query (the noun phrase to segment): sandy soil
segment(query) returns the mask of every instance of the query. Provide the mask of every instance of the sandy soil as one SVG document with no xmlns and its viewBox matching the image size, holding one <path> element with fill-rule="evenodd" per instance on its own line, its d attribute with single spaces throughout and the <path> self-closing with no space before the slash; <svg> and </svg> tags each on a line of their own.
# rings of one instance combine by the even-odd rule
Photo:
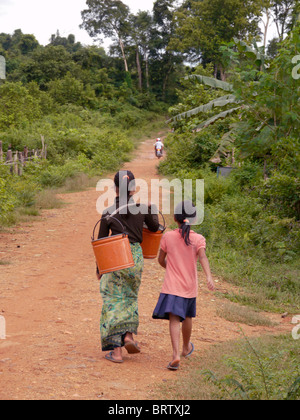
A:
<svg viewBox="0 0 300 420">
<path fill-rule="evenodd" d="M 155 260 L 146 260 L 139 300 L 140 326 L 137 338 L 142 348 L 142 353 L 138 355 L 124 355 L 125 364 L 119 365 L 106 361 L 100 347 L 99 319 L 101 308 L 101 298 L 99 292 L 99 283 L 95 276 L 95 261 L 90 241 L 92 230 L 99 217 L 95 206 L 99 195 L 95 188 L 87 191 L 60 196 L 67 204 L 63 208 L 44 212 L 40 220 L 17 227 L 0 235 L 0 260 L 9 261 L 10 265 L 0 265 L 0 315 L 5 316 L 7 327 L 7 339 L 0 341 L 0 400 L 81 400 L 133 400 L 152 399 L 157 385 L 171 380 L 184 373 L 184 365 L 189 361 L 183 361 L 179 372 L 172 372 L 166 369 L 171 356 L 171 347 L 167 321 L 153 321 L 151 316 L 159 295 L 164 273 Z M 224 320 L 216 315 L 216 308 L 223 302 L 207 289 L 203 276 L 199 273 L 198 315 L 194 323 L 193 340 L 196 356 L 213 343 L 242 338 L 239 325 Z M 136 176 L 147 180 L 158 177 L 156 167 L 157 161 L 153 156 L 153 140 L 149 140 L 141 145 L 134 160 L 124 166 L 133 171 Z M 280 324 L 274 328 L 243 326 L 244 333 L 251 336 L 292 330 L 289 321 L 281 319 L 280 315 L 267 315 Z M 217 289 L 224 291 L 233 287 L 216 277 Z"/>
</svg>

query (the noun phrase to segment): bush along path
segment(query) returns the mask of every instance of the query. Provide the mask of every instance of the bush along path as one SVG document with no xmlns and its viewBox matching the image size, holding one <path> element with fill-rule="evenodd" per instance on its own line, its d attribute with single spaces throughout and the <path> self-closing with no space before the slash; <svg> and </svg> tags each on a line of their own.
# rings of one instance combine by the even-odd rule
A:
<svg viewBox="0 0 300 420">
<path fill-rule="evenodd" d="M 0 314 L 6 320 L 6 340 L 0 340 L 0 399 L 64 400 L 130 400 L 155 399 L 159 385 L 171 381 L 178 375 L 184 375 L 188 360 L 182 361 L 180 369 L 177 373 L 165 369 L 171 356 L 171 346 L 168 329 L 168 322 L 154 321 L 151 316 L 161 289 L 164 272 L 155 260 L 146 260 L 139 300 L 140 326 L 137 339 L 142 349 L 141 354 L 133 355 L 125 354 L 123 365 L 116 365 L 105 360 L 100 345 L 99 321 L 101 309 L 101 298 L 99 292 L 99 283 L 95 275 L 95 261 L 90 241 L 92 230 L 99 217 L 95 206 L 100 193 L 96 189 L 59 196 L 68 204 L 59 209 L 44 211 L 40 220 L 0 233 L 0 261 L 6 261 L 0 267 Z M 263 326 L 241 324 L 232 320 L 225 320 L 220 309 L 225 302 L 218 293 L 234 288 L 216 277 L 217 292 L 209 292 L 200 271 L 199 282 L 198 315 L 194 323 L 193 340 L 195 347 L 195 357 L 212 344 L 242 338 L 243 333 L 250 337 L 292 331 L 290 319 L 271 314 L 265 315 L 271 323 Z M 137 178 L 143 178 L 149 182 L 153 178 L 158 178 L 156 166 L 157 162 L 153 155 L 153 138 L 140 145 L 134 160 L 123 167 L 134 172 Z"/>
</svg>

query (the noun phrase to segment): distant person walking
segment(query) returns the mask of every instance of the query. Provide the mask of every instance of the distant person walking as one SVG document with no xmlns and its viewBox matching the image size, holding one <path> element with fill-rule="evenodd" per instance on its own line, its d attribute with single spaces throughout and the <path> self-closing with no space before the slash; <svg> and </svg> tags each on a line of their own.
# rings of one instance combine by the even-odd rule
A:
<svg viewBox="0 0 300 420">
<path fill-rule="evenodd" d="M 194 345 L 190 342 L 192 331 L 192 320 L 196 315 L 196 298 L 198 294 L 197 261 L 199 259 L 207 279 L 209 290 L 213 291 L 215 287 L 213 281 L 209 264 L 205 251 L 206 247 L 206 242 L 204 237 L 191 230 L 190 220 L 196 217 L 196 209 L 191 202 L 186 201 L 179 204 L 176 208 L 174 218 L 178 225 L 178 228 L 164 235 L 161 242 L 161 248 L 159 256 L 159 262 L 162 267 L 166 268 L 166 272 L 164 281 L 159 299 L 153 314 L 153 319 L 165 319 L 169 320 L 169 327 L 173 353 L 172 360 L 167 367 L 169 370 L 178 370 L 180 362 L 180 356 L 190 357 L 194 350 Z M 180 354 L 180 328 L 182 322 L 182 327 L 183 347 L 181 355 Z"/>
<path fill-rule="evenodd" d="M 100 282 L 100 291 L 103 301 L 100 324 L 101 342 L 103 351 L 108 351 L 105 357 L 108 360 L 115 363 L 123 363 L 122 350 L 122 346 L 130 353 L 140 353 L 140 346 L 134 341 L 133 334 L 137 334 L 139 324 L 138 301 L 138 296 L 144 264 L 142 249 L 140 245 L 143 239 L 143 227 L 145 223 L 149 230 L 155 232 L 159 229 L 158 213 L 153 206 L 134 204 L 132 197 L 135 193 L 135 178 L 132 172 L 128 171 L 120 171 L 115 176 L 114 180 L 116 192 L 115 205 L 105 210 L 102 216 L 104 218 L 101 223 L 98 237 L 103 238 L 112 235 L 123 234 L 122 225 L 124 226 L 128 235 L 135 266 L 124 270 L 106 274 L 101 277 L 97 271 Z M 125 201 L 126 208 L 130 203 L 135 205 L 138 212 L 131 213 L 128 207 L 126 214 L 121 214 L 114 209 L 121 210 L 120 204 Z M 120 197 L 124 190 L 126 197 Z M 112 213 L 116 213 L 113 218 L 109 217 Z"/>
</svg>

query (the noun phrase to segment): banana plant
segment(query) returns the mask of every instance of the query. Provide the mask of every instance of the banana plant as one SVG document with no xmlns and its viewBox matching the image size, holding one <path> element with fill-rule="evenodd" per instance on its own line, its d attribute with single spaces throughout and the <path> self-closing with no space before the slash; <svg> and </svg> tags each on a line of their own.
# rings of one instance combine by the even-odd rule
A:
<svg viewBox="0 0 300 420">
<path fill-rule="evenodd" d="M 233 85 L 224 81 L 221 81 L 215 78 L 201 75 L 191 75 L 185 77 L 185 80 L 196 80 L 200 83 L 215 89 L 220 89 L 224 91 L 231 92 L 231 94 L 223 96 L 213 100 L 208 103 L 177 115 L 168 120 L 167 123 L 175 122 L 202 113 L 207 112 L 219 107 L 226 107 L 233 104 L 238 104 L 241 106 L 228 108 L 208 119 L 195 128 L 196 132 L 212 124 L 218 120 L 226 118 L 229 115 L 241 109 L 243 102 L 234 95 L 234 90 Z M 246 56 L 255 60 L 255 64 L 260 67 L 260 69 L 264 70 L 268 67 L 266 63 L 266 55 L 259 51 L 258 47 L 255 45 L 255 49 L 252 48 L 243 41 L 236 38 L 233 38 L 234 42 L 238 50 L 246 55 Z"/>
<path fill-rule="evenodd" d="M 220 163 L 221 161 L 221 156 L 227 156 L 227 154 L 230 149 L 234 143 L 235 141 L 235 135 L 234 135 L 236 131 L 236 123 L 232 123 L 230 127 L 230 131 L 229 131 L 223 135 L 219 144 L 218 148 L 215 153 L 210 160 L 211 162 L 216 163 Z"/>
<path fill-rule="evenodd" d="M 233 93 L 231 94 L 222 96 L 211 101 L 206 104 L 200 106 L 188 111 L 178 114 L 166 122 L 168 123 L 175 122 L 196 115 L 200 113 L 211 111 L 215 108 L 219 107 L 223 108 L 233 104 L 240 104 L 238 107 L 234 106 L 213 116 L 208 119 L 204 121 L 193 130 L 198 131 L 212 124 L 218 120 L 225 118 L 229 115 L 239 110 L 242 106 L 242 103 Z M 193 75 L 185 77 L 186 80 L 191 79 L 195 79 L 206 86 L 209 86 L 213 88 L 220 89 L 224 91 L 233 92 L 233 86 L 229 83 L 211 77 L 199 75 Z"/>
<path fill-rule="evenodd" d="M 166 122 L 168 123 L 178 121 L 198 114 L 204 112 L 208 112 L 212 110 L 216 107 L 223 107 L 229 104 L 234 103 L 239 103 L 239 102 L 236 97 L 237 96 L 230 94 L 232 95 L 226 95 L 215 99 L 211 101 L 204 105 L 202 105 L 193 109 L 179 114 Z"/>
<path fill-rule="evenodd" d="M 232 84 L 219 80 L 215 78 L 201 75 L 191 75 L 185 77 L 185 80 L 195 80 L 204 85 L 215 89 L 219 89 L 231 93 L 213 100 L 203 105 L 201 105 L 185 112 L 178 114 L 167 121 L 167 123 L 175 123 L 179 121 L 199 114 L 208 112 L 218 108 L 223 108 L 222 111 L 201 122 L 198 126 L 194 128 L 194 131 L 198 132 L 219 120 L 227 117 L 247 107 L 247 105 L 234 94 L 234 88 Z M 264 53 L 259 51 L 259 50 L 255 45 L 253 49 L 244 42 L 234 37 L 234 43 L 238 51 L 254 61 L 256 66 L 260 68 L 261 71 L 265 71 L 268 67 L 267 63 L 267 59 Z M 221 155 L 226 155 L 230 147 L 234 142 L 234 128 L 227 133 L 222 138 L 218 148 L 211 160 L 219 160 Z M 234 123 L 231 127 L 235 127 Z"/>
</svg>

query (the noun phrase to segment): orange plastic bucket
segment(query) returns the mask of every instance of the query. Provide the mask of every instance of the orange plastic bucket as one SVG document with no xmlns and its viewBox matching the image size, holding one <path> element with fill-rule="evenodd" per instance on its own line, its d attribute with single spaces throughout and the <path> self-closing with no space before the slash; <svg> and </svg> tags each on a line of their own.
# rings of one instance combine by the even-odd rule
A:
<svg viewBox="0 0 300 420">
<path fill-rule="evenodd" d="M 143 229 L 143 241 L 141 245 L 143 251 L 143 255 L 145 259 L 154 259 L 157 257 L 160 246 L 160 243 L 164 232 L 166 228 L 165 225 L 165 220 L 163 217 L 164 221 L 164 226 L 160 226 L 160 229 L 156 232 L 152 232 L 146 228 Z"/>
<path fill-rule="evenodd" d="M 97 222 L 97 223 L 94 229 L 92 240 L 92 245 L 100 275 L 125 269 L 132 267 L 135 265 L 133 258 L 129 241 L 128 236 L 125 232 L 121 234 L 99 239 L 94 240 L 95 234 L 95 230 L 97 226 L 101 221 L 102 219 Z M 118 219 L 115 219 L 121 224 L 124 231 L 124 227 Z"/>
</svg>

